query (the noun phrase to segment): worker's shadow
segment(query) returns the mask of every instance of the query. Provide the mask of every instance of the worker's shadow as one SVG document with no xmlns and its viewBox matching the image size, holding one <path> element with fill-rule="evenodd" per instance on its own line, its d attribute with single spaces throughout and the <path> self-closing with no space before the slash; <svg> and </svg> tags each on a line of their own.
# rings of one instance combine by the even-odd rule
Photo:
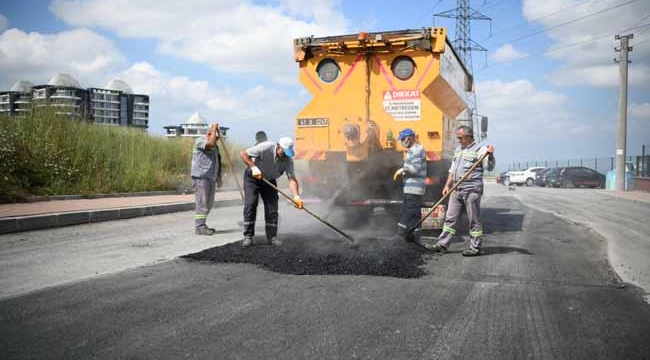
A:
<svg viewBox="0 0 650 360">
<path fill-rule="evenodd" d="M 229 229 L 215 229 L 215 235 L 218 234 L 227 234 L 240 232 L 243 231 L 239 228 L 233 228 Z"/>
<path fill-rule="evenodd" d="M 515 247 L 501 246 L 483 246 L 481 249 L 482 255 L 506 254 L 515 253 L 527 255 L 533 255 L 535 254 L 529 251 L 530 250 Z"/>
</svg>

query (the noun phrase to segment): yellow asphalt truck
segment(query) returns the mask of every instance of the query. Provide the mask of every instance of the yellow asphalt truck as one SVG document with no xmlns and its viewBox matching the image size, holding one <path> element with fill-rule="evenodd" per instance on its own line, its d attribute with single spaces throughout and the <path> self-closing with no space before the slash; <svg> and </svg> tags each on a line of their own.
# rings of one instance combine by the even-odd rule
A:
<svg viewBox="0 0 650 360">
<path fill-rule="evenodd" d="M 454 128 L 463 123 L 459 119 L 468 118 L 468 93 L 472 88 L 472 77 L 449 42 L 445 28 L 435 27 L 412 30 L 393 31 L 324 37 L 307 37 L 295 39 L 293 43 L 295 61 L 298 65 L 300 82 L 313 97 L 297 116 L 295 125 L 296 143 L 296 160 L 308 162 L 309 173 L 300 180 L 306 194 L 331 200 L 334 204 L 348 210 L 346 217 L 352 223 L 362 223 L 375 207 L 381 206 L 391 213 L 398 213 L 402 195 L 402 180 L 394 181 L 392 174 L 402 166 L 405 150 L 397 139 L 398 132 L 408 127 L 414 130 L 427 155 L 427 170 L 425 207 L 430 207 L 440 198 L 454 150 Z M 429 228 L 441 227 L 445 207 L 440 207 L 426 224 Z"/>
</svg>

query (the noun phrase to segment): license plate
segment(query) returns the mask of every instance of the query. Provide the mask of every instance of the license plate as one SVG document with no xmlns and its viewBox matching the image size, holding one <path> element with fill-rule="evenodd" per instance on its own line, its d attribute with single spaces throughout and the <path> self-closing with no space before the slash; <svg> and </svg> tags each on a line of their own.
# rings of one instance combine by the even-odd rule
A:
<svg viewBox="0 0 650 360">
<path fill-rule="evenodd" d="M 297 126 L 300 127 L 327 127 L 329 124 L 328 118 L 298 118 L 297 121 Z"/>
</svg>

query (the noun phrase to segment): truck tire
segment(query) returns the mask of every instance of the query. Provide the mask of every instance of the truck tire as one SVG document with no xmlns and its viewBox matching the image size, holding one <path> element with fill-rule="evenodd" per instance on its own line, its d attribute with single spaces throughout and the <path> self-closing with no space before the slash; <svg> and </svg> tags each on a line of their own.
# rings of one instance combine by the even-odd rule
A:
<svg viewBox="0 0 650 360">
<path fill-rule="evenodd" d="M 503 180 L 503 185 L 506 186 L 510 186 L 511 184 L 510 180 L 507 178 Z"/>
<path fill-rule="evenodd" d="M 529 187 L 534 185 L 534 180 L 532 178 L 528 178 L 525 183 L 526 183 L 526 186 L 530 186 Z"/>
</svg>

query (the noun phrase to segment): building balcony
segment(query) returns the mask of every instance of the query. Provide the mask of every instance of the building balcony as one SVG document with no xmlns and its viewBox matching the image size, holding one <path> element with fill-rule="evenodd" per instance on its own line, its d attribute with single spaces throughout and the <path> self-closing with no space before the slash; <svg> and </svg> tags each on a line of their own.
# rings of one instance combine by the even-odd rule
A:
<svg viewBox="0 0 650 360">
<path fill-rule="evenodd" d="M 56 107 L 67 107 L 79 109 L 82 106 L 75 104 L 63 104 L 51 103 L 53 104 L 48 104 L 49 106 Z"/>
<path fill-rule="evenodd" d="M 55 112 L 56 115 L 69 115 L 77 117 L 81 116 L 79 115 L 81 114 L 74 112 L 66 112 L 58 111 L 60 112 Z"/>
<path fill-rule="evenodd" d="M 54 95 L 50 96 L 50 99 L 66 99 L 77 100 L 81 100 L 81 98 L 76 96 L 63 95 L 59 95 L 53 94 Z"/>
<path fill-rule="evenodd" d="M 106 103 L 115 104 L 119 105 L 120 103 L 119 101 L 113 100 L 94 99 L 93 99 L 91 99 L 91 102 Z"/>
<path fill-rule="evenodd" d="M 101 118 L 106 118 L 119 119 L 119 115 L 104 115 L 94 114 L 91 116 Z"/>
</svg>

